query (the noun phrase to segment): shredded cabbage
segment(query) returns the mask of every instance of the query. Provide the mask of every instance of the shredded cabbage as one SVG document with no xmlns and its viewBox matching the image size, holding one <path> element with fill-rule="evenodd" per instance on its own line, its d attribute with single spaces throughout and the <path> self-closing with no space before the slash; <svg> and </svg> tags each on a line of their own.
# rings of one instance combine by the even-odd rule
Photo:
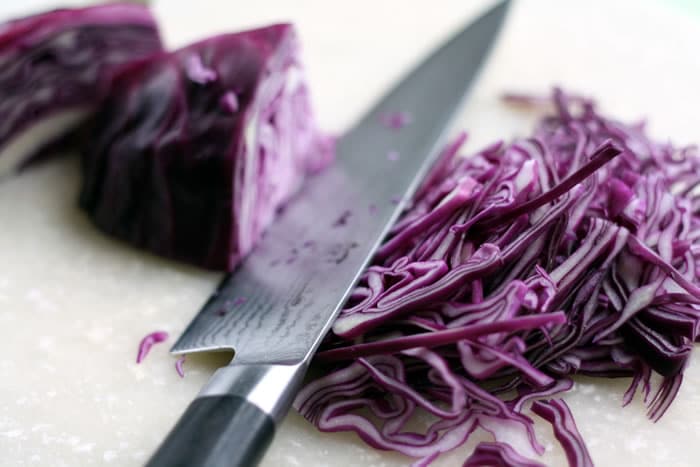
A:
<svg viewBox="0 0 700 467">
<path fill-rule="evenodd" d="M 624 124 L 600 114 L 592 100 L 555 90 L 549 99 L 510 95 L 507 101 L 539 109 L 550 109 L 531 137 L 493 144 L 467 159 L 457 155 L 466 135 L 447 146 L 358 284 L 315 360 L 321 374 L 303 389 L 294 403 L 298 411 L 322 431 L 353 431 L 373 447 L 403 453 L 425 466 L 440 454 L 464 443 L 475 430 L 487 430 L 495 442 L 480 444 L 465 465 L 539 465 L 534 459 L 544 451 L 533 433 L 533 421 L 527 414 L 529 408 L 550 422 L 573 467 L 593 464 L 567 406 L 561 400 L 531 401 L 560 394 L 573 387 L 570 376 L 633 377 L 623 402 L 629 403 L 641 384 L 651 420 L 658 421 L 676 395 L 700 325 L 700 284 L 697 264 L 700 257 L 700 163 L 697 148 L 655 142 L 646 135 L 644 124 Z M 410 419 L 432 419 L 423 433 L 408 428 Z M 659 373 L 663 380 L 651 398 L 651 373 Z"/>
<path fill-rule="evenodd" d="M 567 404 L 561 399 L 554 399 L 550 400 L 537 400 L 532 405 L 532 411 L 552 424 L 555 436 L 562 446 L 568 459 L 569 465 L 583 467 L 593 467 L 593 462 L 574 421 L 573 416 Z"/>
</svg>

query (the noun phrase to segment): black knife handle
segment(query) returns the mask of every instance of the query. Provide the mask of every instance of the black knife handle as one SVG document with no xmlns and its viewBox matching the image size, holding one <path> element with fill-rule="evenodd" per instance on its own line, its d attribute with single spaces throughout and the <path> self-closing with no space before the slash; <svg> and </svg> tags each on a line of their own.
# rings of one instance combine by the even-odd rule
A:
<svg viewBox="0 0 700 467">
<path fill-rule="evenodd" d="M 276 426 L 286 414 L 306 372 L 306 362 L 296 364 L 232 364 L 217 370 L 200 394 L 191 404 L 148 463 L 146 467 L 251 467 L 258 464 L 272 439 Z"/>
<path fill-rule="evenodd" d="M 244 398 L 234 395 L 220 395 L 198 398 L 193 401 L 160 447 L 148 463 L 146 467 L 248 467 L 257 465 L 273 437 L 276 428 L 272 417 Z"/>
</svg>

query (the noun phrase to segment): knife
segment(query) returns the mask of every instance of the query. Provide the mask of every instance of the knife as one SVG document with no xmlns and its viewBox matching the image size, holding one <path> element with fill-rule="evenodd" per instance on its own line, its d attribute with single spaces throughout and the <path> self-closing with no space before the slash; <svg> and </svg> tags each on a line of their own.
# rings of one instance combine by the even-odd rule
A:
<svg viewBox="0 0 700 467">
<path fill-rule="evenodd" d="M 504 0 L 453 37 L 404 78 L 338 143 L 336 164 L 308 181 L 302 191 L 281 213 L 254 250 L 233 274 L 228 274 L 170 351 L 175 354 L 233 349 L 235 353 L 231 364 L 216 371 L 149 461 L 148 467 L 191 467 L 256 466 L 271 441 L 276 427 L 289 409 L 316 350 L 376 250 L 434 160 L 443 134 L 452 120 L 489 51 L 503 22 L 509 1 Z M 381 121 L 396 114 L 408 124 L 403 128 L 388 128 Z M 401 159 L 387 158 L 389 151 L 397 151 Z"/>
</svg>

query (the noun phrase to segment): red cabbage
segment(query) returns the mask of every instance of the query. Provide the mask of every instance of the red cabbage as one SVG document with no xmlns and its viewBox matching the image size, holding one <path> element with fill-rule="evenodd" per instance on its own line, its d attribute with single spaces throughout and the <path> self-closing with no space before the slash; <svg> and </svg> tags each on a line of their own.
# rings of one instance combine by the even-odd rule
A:
<svg viewBox="0 0 700 467">
<path fill-rule="evenodd" d="M 463 467 L 544 467 L 544 464 L 525 458 L 516 452 L 512 447 L 507 444 L 494 442 L 481 442 L 475 449 L 473 453 L 464 464 Z"/>
<path fill-rule="evenodd" d="M 83 153 L 83 184 L 80 203 L 97 225 L 106 232 L 161 255 L 214 269 L 231 270 L 252 247 L 272 219 L 277 209 L 295 193 L 306 175 L 317 171 L 329 163 L 332 155 L 332 140 L 317 130 L 299 59 L 299 47 L 292 25 L 279 24 L 254 30 L 214 37 L 170 53 L 164 53 L 125 68 L 115 79 L 112 91 L 97 116 L 90 132 L 91 137 Z"/>
<path fill-rule="evenodd" d="M 175 365 L 176 371 L 181 378 L 184 378 L 185 375 L 183 366 L 186 360 L 186 356 L 182 356 L 176 360 Z"/>
<path fill-rule="evenodd" d="M 394 130 L 399 130 L 408 125 L 412 122 L 412 117 L 409 113 L 401 111 L 396 111 L 394 112 L 384 113 L 379 116 L 379 120 L 382 125 L 389 129 Z"/>
<path fill-rule="evenodd" d="M 0 25 L 0 142 L 0 176 L 24 166 L 42 148 L 36 145 L 59 138 L 89 114 L 117 68 L 129 62 L 140 59 L 163 49 L 154 18 L 146 7 L 132 4 L 111 4 L 78 9 L 62 9 L 15 20 Z"/>
<path fill-rule="evenodd" d="M 567 404 L 561 399 L 553 399 L 551 400 L 541 400 L 535 401 L 532 405 L 532 411 L 552 424 L 555 436 L 563 447 L 570 467 L 593 467 L 593 462 L 574 421 L 573 416 Z"/>
<path fill-rule="evenodd" d="M 353 431 L 375 448 L 396 451 L 417 459 L 418 465 L 429 464 L 441 453 L 463 444 L 476 429 L 491 433 L 495 442 L 480 444 L 465 465 L 537 465 L 536 457 L 544 451 L 534 436 L 532 419 L 526 414 L 533 400 L 563 393 L 574 385 L 569 376 L 633 377 L 623 402 L 628 405 L 640 386 L 652 420 L 659 420 L 681 387 L 683 371 L 700 329 L 700 159 L 697 148 L 655 142 L 647 136 L 643 124 L 624 124 L 600 114 L 592 100 L 556 90 L 549 99 L 510 95 L 507 102 L 549 110 L 531 137 L 492 144 L 469 158 L 457 156 L 466 134 L 448 145 L 367 269 L 318 353 L 316 364 L 321 375 L 306 386 L 295 401 L 295 408 L 322 431 Z M 532 410 L 549 421 L 573 466 L 593 465 L 567 406 L 561 400 L 535 401 Z M 426 412 L 433 420 L 422 433 L 408 428 L 408 421 Z M 654 372 L 663 377 L 654 395 L 650 379 Z"/>
<path fill-rule="evenodd" d="M 137 364 L 142 362 L 145 359 L 153 345 L 163 342 L 169 337 L 168 333 L 164 331 L 155 331 L 147 335 L 141 340 L 139 345 L 138 350 L 136 361 Z"/>
</svg>

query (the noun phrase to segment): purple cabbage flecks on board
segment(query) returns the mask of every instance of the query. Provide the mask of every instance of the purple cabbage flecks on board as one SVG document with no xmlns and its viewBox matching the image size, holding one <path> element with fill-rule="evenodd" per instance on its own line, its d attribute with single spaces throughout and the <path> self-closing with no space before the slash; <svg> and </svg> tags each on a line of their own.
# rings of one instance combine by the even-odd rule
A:
<svg viewBox="0 0 700 467">
<path fill-rule="evenodd" d="M 156 344 L 161 343 L 168 339 L 169 335 L 166 331 L 155 331 L 148 334 L 140 341 L 137 354 L 136 363 L 139 364 L 144 360 L 150 351 L 152 347 Z"/>
</svg>

